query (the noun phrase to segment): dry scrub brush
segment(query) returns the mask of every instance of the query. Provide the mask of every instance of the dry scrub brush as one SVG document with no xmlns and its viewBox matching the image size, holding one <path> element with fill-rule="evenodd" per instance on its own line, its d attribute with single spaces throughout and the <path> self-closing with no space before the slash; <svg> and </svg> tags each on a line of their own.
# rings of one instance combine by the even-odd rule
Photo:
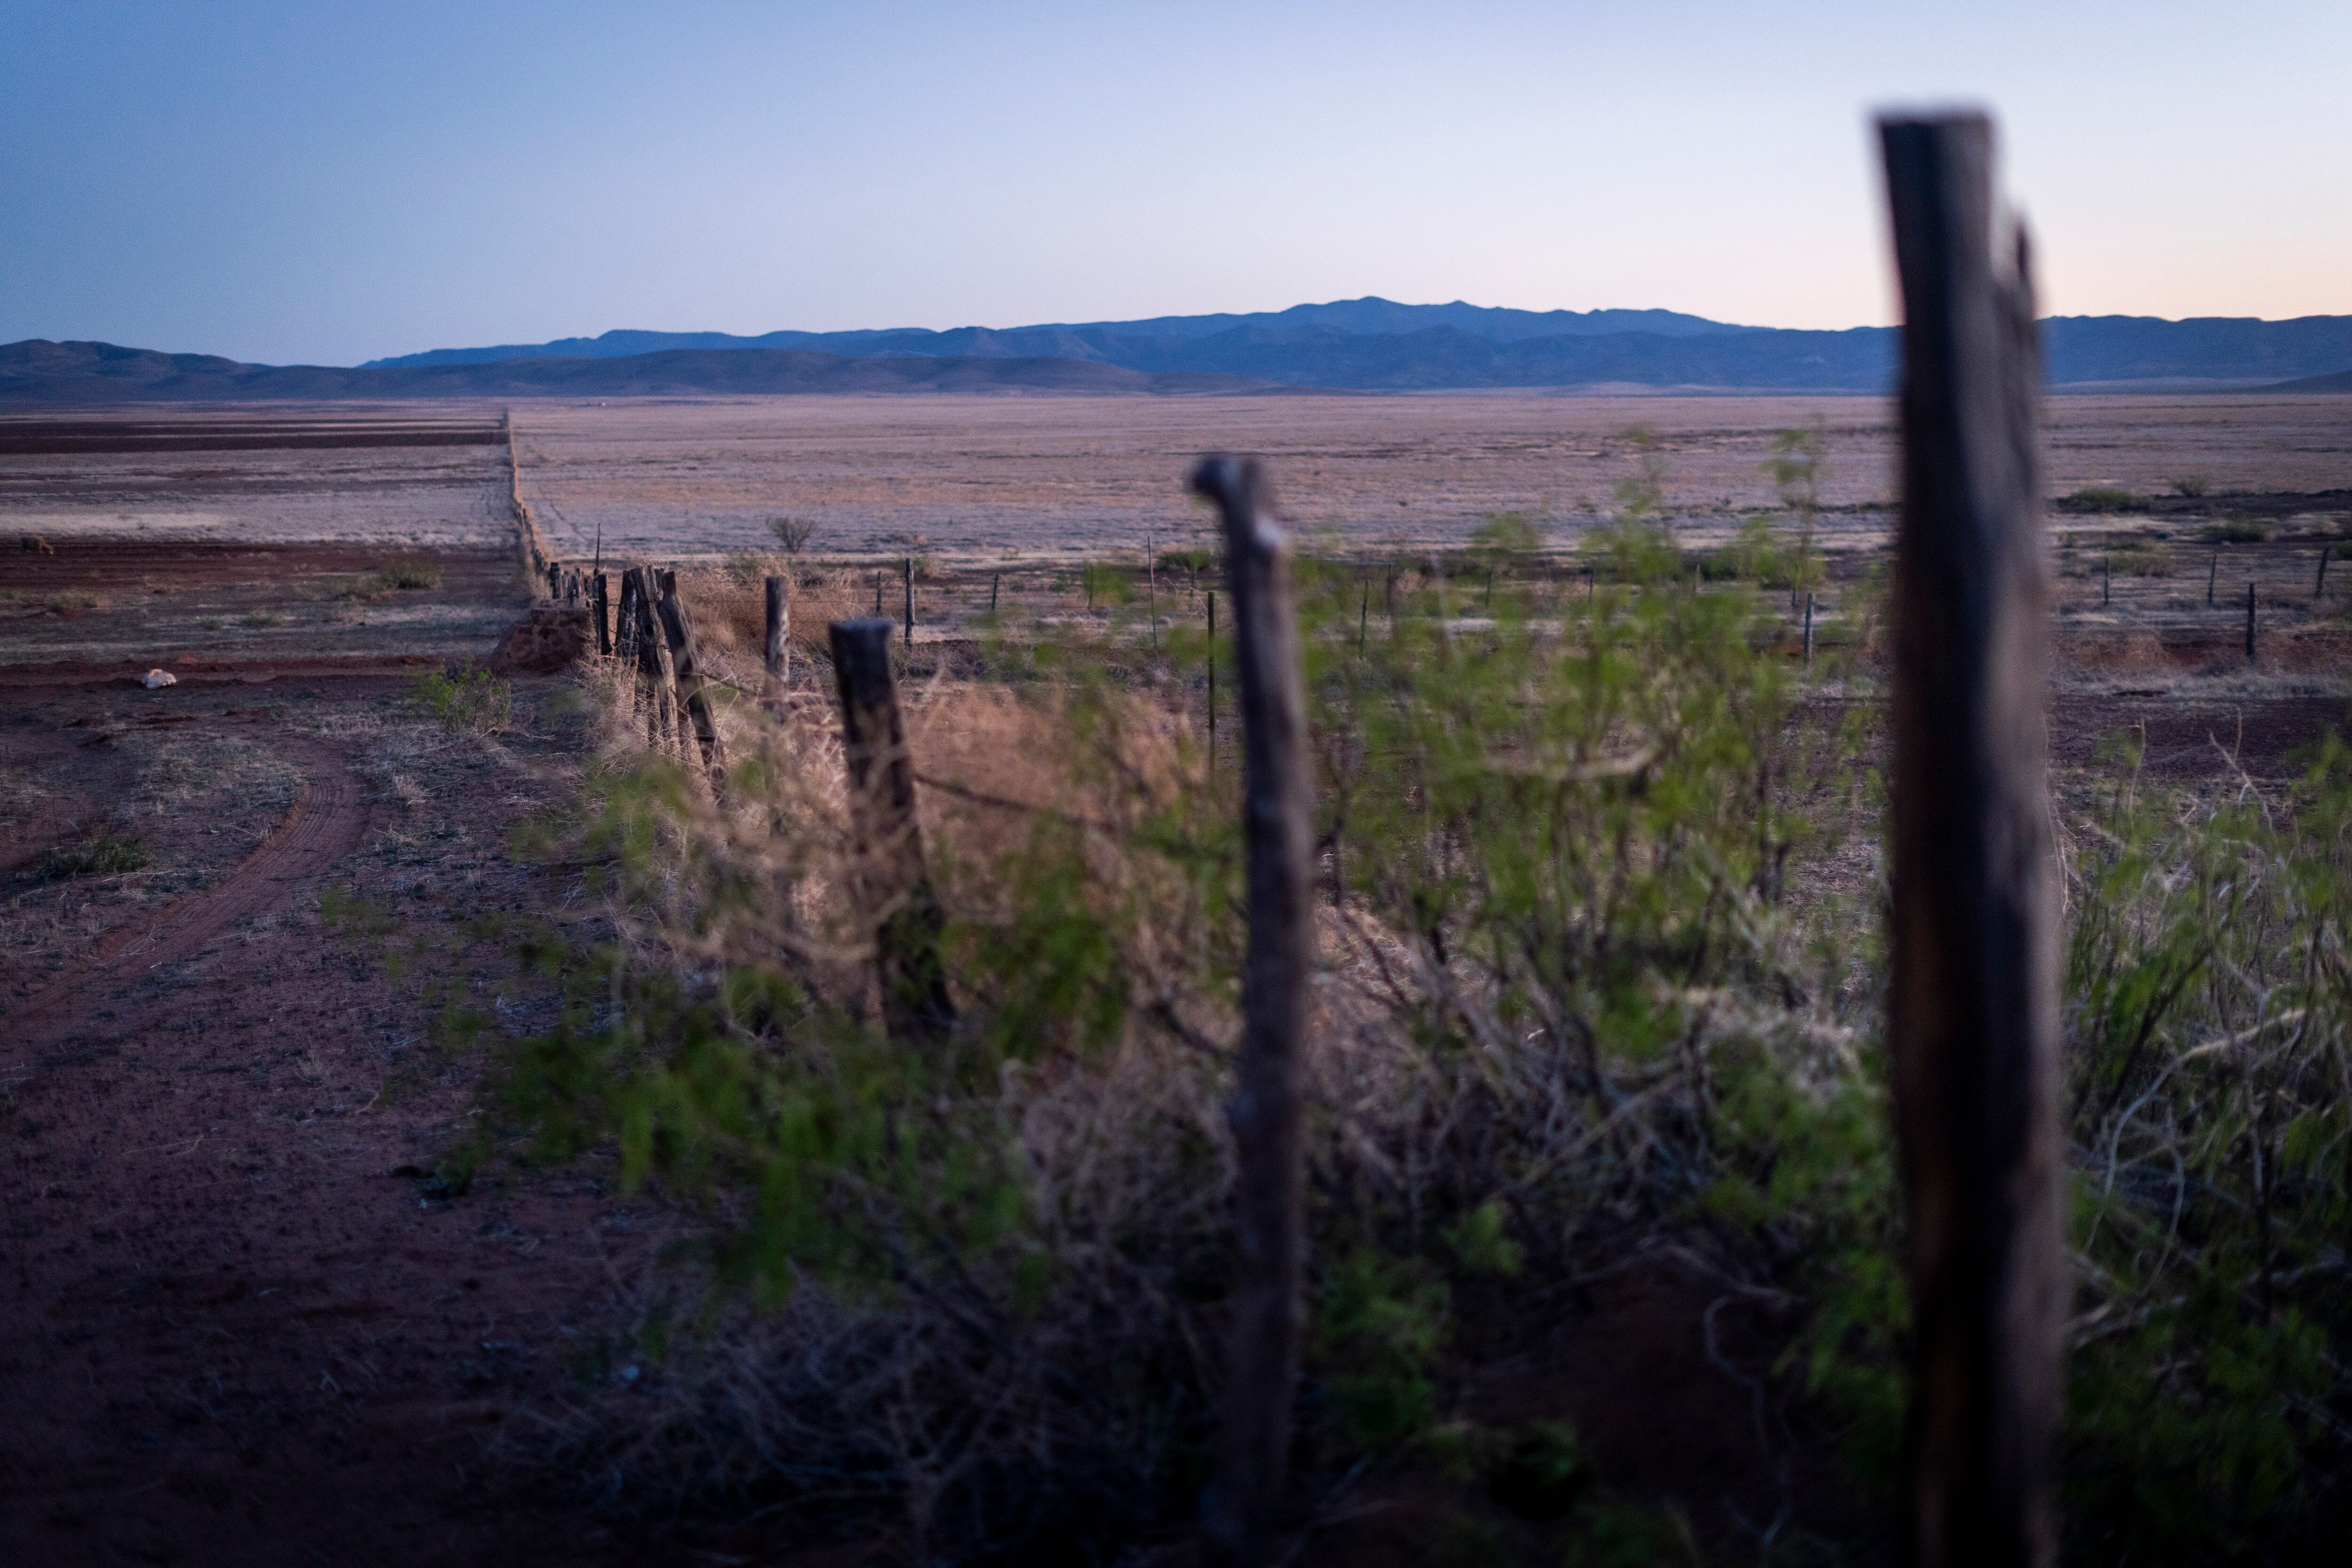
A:
<svg viewBox="0 0 2352 1568">
<path fill-rule="evenodd" d="M 550 1160 L 614 1148 L 625 1184 L 656 1184 L 692 1222 L 691 1266 L 654 1280 L 542 1449 L 625 1515 L 774 1517 L 796 1533 L 886 1530 L 922 1560 L 1099 1559 L 1191 1518 L 1203 1475 L 1229 1255 L 1227 1092 L 1242 925 L 1233 747 L 1211 765 L 1195 671 L 1218 652 L 1182 628 L 1149 651 L 1114 626 L 1089 641 L 990 647 L 982 678 L 903 687 L 957 1025 L 935 1043 L 888 1038 L 872 984 L 874 909 L 860 909 L 831 704 L 805 685 L 772 711 L 745 698 L 722 714 L 734 768 L 720 805 L 622 716 L 577 807 L 549 828 L 552 845 L 608 865 L 610 941 L 551 930 L 528 952 L 567 987 L 562 1026 L 508 1047 L 479 1148 Z M 1669 1252 L 1739 1295 L 1807 1309 L 1772 1390 L 1839 1415 L 1864 1472 L 1894 1450 L 1905 1310 L 1880 1036 L 1880 889 L 1827 870 L 1874 813 L 1861 704 L 1828 703 L 1809 679 L 1866 693 L 1866 671 L 1796 663 L 1777 594 L 1693 591 L 1667 531 L 1636 503 L 1596 543 L 1616 581 L 1570 602 L 1506 582 L 1477 623 L 1403 615 L 1371 630 L 1359 578 L 1302 568 L 1328 903 L 1310 1054 L 1311 1331 L 1300 1439 L 1316 1487 L 1411 1456 L 1474 1471 L 1527 1446 L 1460 1418 L 1474 1347 L 1456 1336 L 1458 1303 L 1503 1300 L 1536 1338 L 1593 1273 Z M 2344 1504 L 2345 1059 L 2346 754 L 2335 750 L 2291 796 L 2195 804 L 2125 790 L 2074 838 L 2071 997 L 2084 1289 L 2069 1454 L 2076 1534 L 2145 1560 L 2322 1542 Z M 600 665 L 589 683 L 607 712 L 626 708 L 629 686 Z"/>
</svg>

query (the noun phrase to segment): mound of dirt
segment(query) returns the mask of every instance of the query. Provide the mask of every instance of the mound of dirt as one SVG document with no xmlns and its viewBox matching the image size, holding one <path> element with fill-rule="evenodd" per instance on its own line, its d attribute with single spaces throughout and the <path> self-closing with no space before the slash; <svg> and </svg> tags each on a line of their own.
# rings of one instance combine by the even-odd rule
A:
<svg viewBox="0 0 2352 1568">
<path fill-rule="evenodd" d="M 591 622 L 586 606 L 546 602 L 535 605 L 504 634 L 489 662 L 492 672 L 503 676 L 554 673 L 573 664 L 589 647 Z"/>
</svg>

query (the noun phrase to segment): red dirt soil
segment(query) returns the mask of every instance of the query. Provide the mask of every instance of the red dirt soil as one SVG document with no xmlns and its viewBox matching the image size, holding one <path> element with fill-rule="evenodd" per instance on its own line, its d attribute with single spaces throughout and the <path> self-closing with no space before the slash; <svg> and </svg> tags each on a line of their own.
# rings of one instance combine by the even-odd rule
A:
<svg viewBox="0 0 2352 1568">
<path fill-rule="evenodd" d="M 517 1404 L 561 1385 L 567 1311 L 596 1300 L 610 1261 L 601 1232 L 627 1220 L 579 1177 L 446 1204 L 401 1173 L 429 1163 L 463 1089 L 387 1094 L 384 1067 L 417 1020 L 378 966 L 319 925 L 317 896 L 388 814 L 333 742 L 268 728 L 255 736 L 300 770 L 299 796 L 264 842 L 224 878 L 121 928 L 35 992 L 6 1002 L 0 1310 L 0 1558 L 26 1564 L 599 1561 L 593 1521 L 539 1518 L 510 1495 L 489 1506 L 484 1447 Z M 88 690 L 57 695 L 51 711 L 132 700 Z"/>
</svg>

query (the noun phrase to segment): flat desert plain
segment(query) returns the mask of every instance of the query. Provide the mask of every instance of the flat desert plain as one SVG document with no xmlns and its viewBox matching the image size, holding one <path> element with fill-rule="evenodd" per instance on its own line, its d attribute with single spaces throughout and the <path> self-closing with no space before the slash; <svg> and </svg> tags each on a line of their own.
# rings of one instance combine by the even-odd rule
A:
<svg viewBox="0 0 2352 1568">
<path fill-rule="evenodd" d="M 564 552 L 592 554 L 598 537 L 624 550 L 717 552 L 772 548 L 765 520 L 781 513 L 815 520 L 820 552 L 888 552 L 918 539 L 950 560 L 1076 557 L 1208 537 L 1208 520 L 1182 490 L 1187 464 L 1205 451 L 1252 452 L 1268 461 L 1284 510 L 1298 527 L 1350 552 L 1458 544 L 1490 513 L 1516 510 L 1549 522 L 1563 542 L 1609 509 L 1618 487 L 1654 464 L 1670 509 L 1702 528 L 1778 502 L 1764 466 L 1778 431 L 1820 425 L 1828 453 L 1822 497 L 1848 530 L 1880 536 L 1894 483 L 1892 410 L 1884 399 L 1779 397 L 1328 396 L 1300 395 L 1241 398 L 906 397 L 777 399 L 730 404 L 517 407 L 527 492 Z M 2065 397 L 2049 404 L 2052 493 L 2103 483 L 2162 493 L 2174 476 L 2201 476 L 2214 491 L 2318 492 L 2352 486 L 2352 397 Z"/>
<path fill-rule="evenodd" d="M 1790 396 L 1297 395 L 1244 397 L 905 396 L 512 405 L 527 496 L 562 553 L 717 553 L 773 547 L 765 521 L 783 514 L 815 520 L 820 553 L 891 552 L 916 539 L 948 559 L 1072 558 L 1206 535 L 1206 520 L 1182 492 L 1186 464 L 1207 450 L 1257 453 L 1271 464 L 1285 511 L 1301 527 L 1354 552 L 1457 543 L 1489 513 L 1517 510 L 1549 522 L 1562 540 L 1609 508 L 1618 486 L 1654 464 L 1671 510 L 1700 527 L 1777 503 L 1764 467 L 1778 431 L 1819 426 L 1828 452 L 1821 499 L 1849 530 L 1881 534 L 1894 482 L 1892 408 L 1884 398 Z M 505 542 L 504 448 L 496 445 L 259 450 L 26 451 L 8 448 L 13 416 L 0 419 L 0 528 L 47 536 L 361 542 L 396 548 L 499 547 Z M 2179 479 L 2201 480 L 2210 494 L 2318 495 L 2352 487 L 2352 396 L 2083 395 L 2048 401 L 2049 487 L 2053 496 L 2100 484 L 2160 497 Z M 504 405 L 163 410 L 175 425 L 288 419 L 498 424 Z"/>
</svg>

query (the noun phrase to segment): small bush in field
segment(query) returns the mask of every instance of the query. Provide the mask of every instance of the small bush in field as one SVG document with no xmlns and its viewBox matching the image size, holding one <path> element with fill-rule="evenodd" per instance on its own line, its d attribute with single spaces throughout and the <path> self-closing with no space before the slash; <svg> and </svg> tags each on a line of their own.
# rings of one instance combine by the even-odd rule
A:
<svg viewBox="0 0 2352 1568">
<path fill-rule="evenodd" d="M 101 836 L 51 848 L 41 857 L 35 868 L 37 876 L 44 879 L 58 880 L 89 875 L 119 874 L 142 869 L 151 863 L 152 854 L 142 840 L 131 836 Z"/>
<path fill-rule="evenodd" d="M 2166 481 L 2177 496 L 2196 500 L 2208 495 L 2210 488 L 2210 480 L 2207 476 L 2191 474 L 2172 477 Z"/>
<path fill-rule="evenodd" d="M 1090 563 L 1081 568 L 1078 585 L 1087 597 L 1089 604 L 1097 607 L 1128 605 L 1136 597 L 1132 574 L 1105 564 Z"/>
<path fill-rule="evenodd" d="M 2136 504 L 2137 499 L 2129 490 L 2115 486 L 2091 486 L 2076 489 L 2063 498 L 2063 505 L 2070 510 L 2095 512 L 2114 512 L 2125 510 Z"/>
<path fill-rule="evenodd" d="M 2211 542 L 2247 543 L 2265 542 L 2273 536 L 2273 530 L 2270 525 L 2255 520 L 2234 516 L 2207 526 L 2200 531 L 2200 537 Z"/>
<path fill-rule="evenodd" d="M 787 555 L 797 555 L 803 552 L 820 530 L 820 523 L 814 519 L 793 516 L 773 516 L 767 521 L 767 528 Z"/>
<path fill-rule="evenodd" d="M 2175 563 L 2170 550 L 2160 542 L 2133 542 L 2117 546 L 2107 552 L 2105 558 L 2113 574 L 2147 577 L 2164 577 L 2173 574 Z"/>
<path fill-rule="evenodd" d="M 452 731 L 485 734 L 505 730 L 511 718 L 511 685 L 483 668 L 453 672 L 428 670 L 415 678 L 412 703 Z"/>
<path fill-rule="evenodd" d="M 384 586 L 399 591 L 415 591 L 438 588 L 442 580 L 441 569 L 428 562 L 413 559 L 404 559 L 394 563 L 383 570 L 379 576 Z"/>
</svg>

